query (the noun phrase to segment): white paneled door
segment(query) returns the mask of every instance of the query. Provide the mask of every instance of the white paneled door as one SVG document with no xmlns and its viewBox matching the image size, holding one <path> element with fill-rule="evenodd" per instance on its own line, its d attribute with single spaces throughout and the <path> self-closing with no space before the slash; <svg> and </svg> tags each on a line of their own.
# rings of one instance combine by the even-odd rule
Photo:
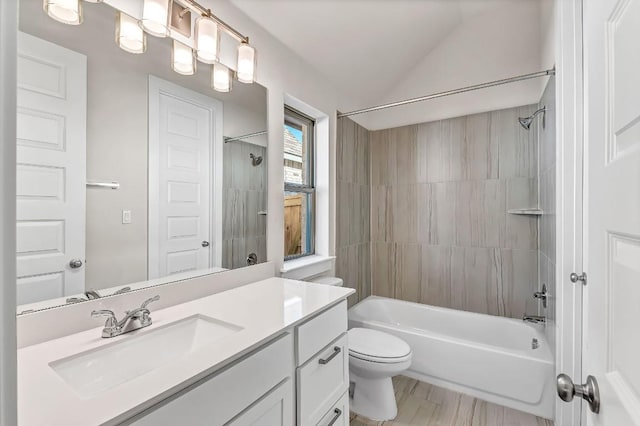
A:
<svg viewBox="0 0 640 426">
<path fill-rule="evenodd" d="M 599 414 L 593 413 L 585 403 L 586 425 L 622 426 L 640 425 L 640 287 L 640 0 L 586 0 L 584 4 L 586 151 L 585 170 L 585 254 L 587 277 L 584 315 L 583 382 L 588 375 L 593 375 L 599 383 L 601 405 Z"/>
<path fill-rule="evenodd" d="M 217 246 L 215 229 L 216 211 L 220 209 L 215 194 L 221 192 L 214 190 L 215 174 L 221 166 L 221 158 L 215 154 L 215 143 L 222 144 L 221 132 L 216 141 L 216 125 L 222 125 L 215 119 L 222 116 L 222 103 L 168 82 L 150 77 L 149 128 L 149 210 L 150 214 L 149 229 L 149 279 L 157 278 L 169 275 L 213 267 Z"/>
<path fill-rule="evenodd" d="M 85 230 L 86 125 L 86 56 L 26 34 L 19 32 L 17 67 L 18 83 L 17 106 L 17 305 L 24 304 L 84 292 Z"/>
</svg>

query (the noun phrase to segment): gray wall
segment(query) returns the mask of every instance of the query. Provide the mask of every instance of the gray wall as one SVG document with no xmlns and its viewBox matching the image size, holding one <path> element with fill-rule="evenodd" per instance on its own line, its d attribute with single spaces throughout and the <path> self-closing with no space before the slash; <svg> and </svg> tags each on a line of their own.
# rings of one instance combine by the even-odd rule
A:
<svg viewBox="0 0 640 426">
<path fill-rule="evenodd" d="M 555 77 L 551 77 L 544 91 L 539 107 L 546 106 L 545 123 L 544 128 L 540 125 L 539 170 L 539 205 L 543 212 L 539 224 L 539 271 L 540 287 L 543 283 L 547 283 L 547 290 L 551 296 L 546 310 L 541 310 L 553 323 L 545 329 L 548 340 L 552 346 L 552 352 L 554 352 L 555 342 L 555 300 L 556 288 L 555 275 L 556 211 L 555 207 L 556 187 L 555 177 L 556 167 L 556 136 L 555 115 L 556 111 L 555 98 Z"/>
<path fill-rule="evenodd" d="M 266 210 L 266 196 L 267 192 L 266 175 L 267 168 L 266 159 L 266 148 L 241 141 L 236 141 L 224 144 L 223 165 L 224 172 L 223 183 L 224 197 L 222 267 L 227 268 L 236 268 L 246 266 L 246 258 L 251 252 L 256 253 L 259 263 L 266 262 L 266 216 L 257 213 Z M 260 156 L 264 159 L 260 165 L 253 166 L 250 157 L 251 152 L 256 156 Z"/>
<path fill-rule="evenodd" d="M 336 276 L 341 277 L 344 281 L 345 286 L 356 289 L 356 294 L 348 300 L 352 304 L 370 295 L 371 284 L 370 257 L 370 200 L 369 131 L 347 118 L 338 120 L 336 162 L 337 219 L 336 228 Z"/>
<path fill-rule="evenodd" d="M 482 313 L 518 318 L 526 311 L 535 314 L 537 306 L 532 296 L 538 285 L 538 242 L 536 217 L 507 214 L 507 209 L 537 207 L 537 127 L 527 131 L 518 126 L 517 117 L 531 114 L 537 105 L 526 106 L 392 129 L 370 132 L 371 196 L 372 293 L 376 295 Z"/>
</svg>

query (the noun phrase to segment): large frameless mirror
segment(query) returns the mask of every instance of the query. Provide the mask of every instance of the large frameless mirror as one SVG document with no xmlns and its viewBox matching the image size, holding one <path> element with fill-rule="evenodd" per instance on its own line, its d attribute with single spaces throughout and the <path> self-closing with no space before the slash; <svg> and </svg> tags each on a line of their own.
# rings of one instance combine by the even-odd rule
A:
<svg viewBox="0 0 640 426">
<path fill-rule="evenodd" d="M 18 313 L 92 299 L 266 261 L 266 179 L 267 111 L 266 89 L 258 84 L 245 84 L 234 79 L 230 92 L 219 92 L 226 67 L 196 61 L 194 51 L 169 38 L 159 38 L 137 32 L 138 20 L 131 20 L 106 4 L 82 2 L 82 24 L 66 25 L 48 17 L 41 0 L 21 0 L 18 47 L 17 182 L 17 295 Z"/>
</svg>

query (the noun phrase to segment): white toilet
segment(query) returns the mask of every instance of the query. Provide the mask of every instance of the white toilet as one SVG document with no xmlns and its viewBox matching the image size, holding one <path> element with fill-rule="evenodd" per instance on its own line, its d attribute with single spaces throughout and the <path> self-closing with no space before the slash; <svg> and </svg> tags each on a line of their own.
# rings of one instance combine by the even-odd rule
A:
<svg viewBox="0 0 640 426">
<path fill-rule="evenodd" d="M 409 368 L 412 357 L 411 347 L 403 340 L 387 333 L 367 328 L 351 328 L 348 333 L 350 378 L 351 386 L 350 411 L 376 421 L 392 420 L 397 414 L 397 406 L 391 378 Z M 339 286 L 343 286 L 343 280 L 336 277 L 318 277 L 308 281 L 320 284 Z"/>
<path fill-rule="evenodd" d="M 397 416 L 397 408 L 393 386 L 391 378 L 409 368 L 412 357 L 412 351 L 408 344 L 401 339 L 384 332 L 365 328 L 353 328 L 348 331 L 349 353 L 350 381 L 352 385 L 352 397 L 350 407 L 351 411 L 355 413 L 377 421 L 391 420 Z"/>
</svg>

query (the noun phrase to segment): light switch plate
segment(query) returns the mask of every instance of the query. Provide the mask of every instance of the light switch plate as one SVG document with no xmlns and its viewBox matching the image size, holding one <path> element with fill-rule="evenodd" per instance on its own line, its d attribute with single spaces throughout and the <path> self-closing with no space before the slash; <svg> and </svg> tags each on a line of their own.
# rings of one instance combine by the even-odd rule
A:
<svg viewBox="0 0 640 426">
<path fill-rule="evenodd" d="M 129 210 L 123 210 L 122 213 L 122 224 L 131 224 L 132 217 L 131 216 L 131 211 Z"/>
</svg>

